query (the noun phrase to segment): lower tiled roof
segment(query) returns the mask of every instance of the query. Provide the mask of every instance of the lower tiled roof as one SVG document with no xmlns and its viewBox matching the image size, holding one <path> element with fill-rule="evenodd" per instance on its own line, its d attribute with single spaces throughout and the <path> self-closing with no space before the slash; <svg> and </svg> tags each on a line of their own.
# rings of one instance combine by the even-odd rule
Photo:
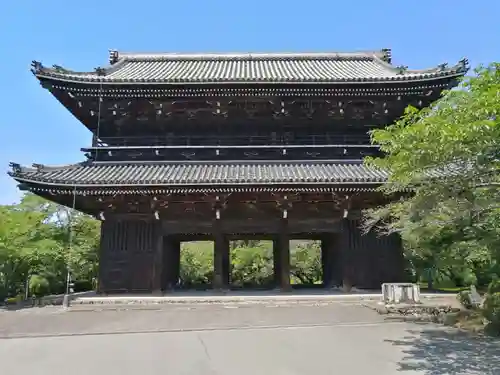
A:
<svg viewBox="0 0 500 375">
<path fill-rule="evenodd" d="M 385 182 L 388 175 L 383 171 L 367 167 L 360 162 L 316 162 L 258 162 L 251 163 L 237 162 L 215 163 L 217 162 L 171 163 L 84 163 L 62 167 L 47 167 L 39 165 L 35 168 L 24 168 L 14 164 L 10 175 L 18 181 L 52 185 L 105 186 L 179 186 L 202 185 L 256 185 L 279 184 L 377 184 Z"/>
</svg>

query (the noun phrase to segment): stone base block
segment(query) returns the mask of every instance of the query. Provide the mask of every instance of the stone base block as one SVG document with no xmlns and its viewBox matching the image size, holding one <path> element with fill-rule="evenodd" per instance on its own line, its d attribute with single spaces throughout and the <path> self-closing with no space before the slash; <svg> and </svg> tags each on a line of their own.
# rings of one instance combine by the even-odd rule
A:
<svg viewBox="0 0 500 375">
<path fill-rule="evenodd" d="M 410 303 L 420 303 L 420 289 L 417 284 L 409 283 L 382 283 L 382 289 L 383 301 L 387 304 Z"/>
</svg>

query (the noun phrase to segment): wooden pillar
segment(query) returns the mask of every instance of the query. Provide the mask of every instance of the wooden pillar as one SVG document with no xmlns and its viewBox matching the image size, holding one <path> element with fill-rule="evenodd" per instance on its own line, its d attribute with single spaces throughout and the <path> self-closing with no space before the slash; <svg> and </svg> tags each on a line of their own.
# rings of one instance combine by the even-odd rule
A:
<svg viewBox="0 0 500 375">
<path fill-rule="evenodd" d="M 283 291 L 287 291 L 291 290 L 290 279 L 290 245 L 288 229 L 288 223 L 286 219 L 281 219 L 280 230 L 277 237 L 273 242 L 273 253 L 275 269 L 274 268 L 275 280 L 277 282 L 277 286 Z"/>
<path fill-rule="evenodd" d="M 321 260 L 322 264 L 323 284 L 324 288 L 330 288 L 332 279 L 332 270 L 330 265 L 332 254 L 330 254 L 331 245 L 330 242 L 331 238 L 327 235 L 324 235 L 321 240 Z"/>
<path fill-rule="evenodd" d="M 322 236 L 321 243 L 321 256 L 322 260 L 323 282 L 323 286 L 326 288 L 330 288 L 337 286 L 341 283 L 341 268 L 338 245 L 337 237 L 334 233 L 329 233 Z"/>
<path fill-rule="evenodd" d="M 213 285 L 214 289 L 220 290 L 224 291 L 229 289 L 230 279 L 230 252 L 229 241 L 225 235 L 216 227 L 216 231 L 214 234 L 214 270 Z"/>
<path fill-rule="evenodd" d="M 280 279 L 281 269 L 280 264 L 281 266 L 280 257 L 280 242 L 278 239 L 274 239 L 273 242 L 273 276 L 274 285 L 276 288 L 280 288 Z"/>
<path fill-rule="evenodd" d="M 355 242 L 356 236 L 353 230 L 352 220 L 347 219 L 342 219 L 341 224 L 341 233 L 342 239 L 341 243 L 342 249 L 341 248 L 342 270 L 342 279 L 341 284 L 344 291 L 350 292 L 355 283 L 355 262 L 357 261 L 361 263 L 363 259 L 356 259 L 355 249 L 356 250 Z"/>
<path fill-rule="evenodd" d="M 163 236 L 163 255 L 162 262 L 163 266 L 162 289 L 165 290 L 171 290 L 177 285 L 179 277 L 180 271 L 180 241 L 173 236 Z"/>
<path fill-rule="evenodd" d="M 172 245 L 173 255 L 172 259 L 173 269 L 173 275 L 172 273 L 173 278 L 174 286 L 179 286 L 180 270 L 181 247 L 181 241 L 177 239 L 172 239 Z"/>
<path fill-rule="evenodd" d="M 163 248 L 163 236 L 158 235 L 155 242 L 153 252 L 154 252 L 153 261 L 152 285 L 152 289 L 153 293 L 157 294 L 161 293 L 164 288 L 163 282 L 164 276 L 164 264 L 163 257 L 164 259 Z"/>
</svg>

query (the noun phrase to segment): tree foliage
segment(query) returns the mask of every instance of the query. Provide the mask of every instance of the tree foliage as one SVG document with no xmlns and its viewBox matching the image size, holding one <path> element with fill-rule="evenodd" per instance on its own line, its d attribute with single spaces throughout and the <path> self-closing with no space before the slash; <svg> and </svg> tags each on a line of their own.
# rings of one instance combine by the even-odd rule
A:
<svg viewBox="0 0 500 375">
<path fill-rule="evenodd" d="M 69 266 L 73 280 L 91 280 L 96 277 L 99 234 L 99 222 L 85 215 L 50 202 L 31 194 L 26 194 L 18 205 L 0 206 L 0 296 L 13 295 L 20 293 L 25 294 L 26 284 L 34 294 L 59 293 L 64 291 L 67 271 Z"/>
<path fill-rule="evenodd" d="M 417 272 L 433 269 L 436 273 L 444 273 L 451 277 L 469 272 L 469 281 L 474 283 L 486 273 L 492 274 L 498 271 L 500 242 L 500 63 L 476 69 L 475 75 L 463 80 L 459 88 L 448 92 L 429 108 L 418 110 L 409 106 L 402 118 L 389 128 L 372 131 L 372 139 L 386 155 L 382 158 L 367 159 L 367 164 L 389 171 L 390 181 L 382 188 L 383 192 L 393 197 L 407 191 L 409 193 L 387 205 L 366 212 L 365 229 L 377 228 L 386 232 L 399 232 L 406 243 L 406 254 Z"/>
</svg>

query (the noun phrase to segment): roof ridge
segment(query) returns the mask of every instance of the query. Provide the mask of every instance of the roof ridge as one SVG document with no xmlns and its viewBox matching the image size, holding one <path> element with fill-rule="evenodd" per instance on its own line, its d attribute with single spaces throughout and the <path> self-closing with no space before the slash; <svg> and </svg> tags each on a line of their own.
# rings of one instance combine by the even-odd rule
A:
<svg viewBox="0 0 500 375">
<path fill-rule="evenodd" d="M 374 50 L 370 50 L 343 52 L 339 51 L 321 52 L 210 52 L 202 53 L 174 52 L 155 52 L 147 53 L 123 52 L 116 50 L 109 50 L 109 62 L 113 64 L 121 60 L 135 61 L 140 60 L 148 61 L 153 60 L 280 60 L 323 59 L 354 59 L 358 58 L 362 59 L 378 57 L 379 58 L 386 58 L 390 52 L 389 48 L 378 51 Z"/>
</svg>

